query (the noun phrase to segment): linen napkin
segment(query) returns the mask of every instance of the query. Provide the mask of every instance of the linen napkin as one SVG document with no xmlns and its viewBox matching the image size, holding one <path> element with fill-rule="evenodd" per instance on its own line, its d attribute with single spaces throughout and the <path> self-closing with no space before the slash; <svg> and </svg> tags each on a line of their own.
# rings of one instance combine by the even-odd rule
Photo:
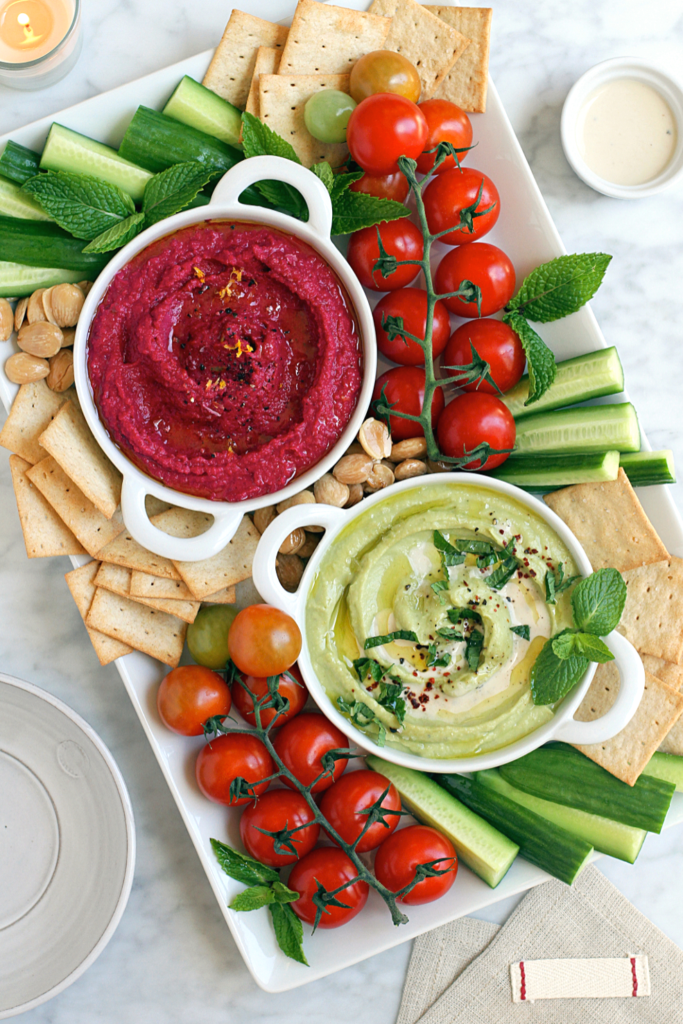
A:
<svg viewBox="0 0 683 1024">
<path fill-rule="evenodd" d="M 498 1024 L 514 1024 L 519 1020 L 536 1024 L 567 1024 L 578 1020 L 585 1024 L 666 1024 L 683 1021 L 683 952 L 628 902 L 594 866 L 587 867 L 571 887 L 554 880 L 531 890 L 502 927 L 468 918 L 460 919 L 416 939 L 396 1024 Z M 520 961 L 556 958 L 622 958 L 647 955 L 651 984 L 651 996 L 643 998 L 568 999 L 513 1003 L 510 966 Z"/>
</svg>

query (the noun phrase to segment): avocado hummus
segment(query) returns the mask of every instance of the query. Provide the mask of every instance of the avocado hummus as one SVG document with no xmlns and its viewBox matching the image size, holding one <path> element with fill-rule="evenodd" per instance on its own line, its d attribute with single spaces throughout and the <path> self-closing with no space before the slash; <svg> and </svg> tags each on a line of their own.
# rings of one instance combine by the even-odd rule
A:
<svg viewBox="0 0 683 1024">
<path fill-rule="evenodd" d="M 559 592 L 554 603 L 546 603 L 545 574 L 572 576 L 579 572 L 566 545 L 543 519 L 508 496 L 472 485 L 442 483 L 406 489 L 370 507 L 338 534 L 322 559 L 307 601 L 306 630 L 312 664 L 330 699 L 376 740 L 380 721 L 386 729 L 386 745 L 434 758 L 461 758 L 494 750 L 513 743 L 553 718 L 553 707 L 533 705 L 530 689 L 530 670 L 546 639 L 572 625 L 569 587 Z"/>
</svg>

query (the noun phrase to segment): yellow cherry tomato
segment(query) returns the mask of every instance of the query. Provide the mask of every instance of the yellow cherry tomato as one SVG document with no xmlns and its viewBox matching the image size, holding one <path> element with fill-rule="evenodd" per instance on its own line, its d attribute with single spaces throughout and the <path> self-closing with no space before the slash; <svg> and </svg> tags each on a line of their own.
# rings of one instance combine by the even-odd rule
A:
<svg viewBox="0 0 683 1024">
<path fill-rule="evenodd" d="M 395 93 L 417 103 L 422 88 L 417 70 L 411 62 L 401 54 L 390 50 L 377 50 L 362 56 L 352 68 L 350 76 L 350 92 L 353 99 L 358 103 L 369 96 L 378 93 Z"/>
</svg>

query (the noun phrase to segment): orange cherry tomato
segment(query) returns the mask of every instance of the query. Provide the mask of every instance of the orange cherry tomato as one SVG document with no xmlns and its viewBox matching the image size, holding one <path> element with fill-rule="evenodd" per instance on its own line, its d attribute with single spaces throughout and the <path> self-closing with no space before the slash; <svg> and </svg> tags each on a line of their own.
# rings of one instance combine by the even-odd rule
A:
<svg viewBox="0 0 683 1024">
<path fill-rule="evenodd" d="M 293 618 L 277 608 L 264 604 L 254 604 L 240 611 L 231 626 L 228 636 L 228 646 L 230 657 L 239 670 L 247 675 L 262 677 L 279 675 L 292 666 L 300 654 L 302 641 L 299 627 Z"/>
<path fill-rule="evenodd" d="M 214 716 L 225 717 L 229 714 L 232 701 L 228 685 L 218 673 L 198 665 L 186 665 L 174 669 L 164 677 L 157 693 L 157 706 L 160 717 L 167 728 L 182 735 L 190 736 L 202 734 L 204 721 Z"/>
</svg>

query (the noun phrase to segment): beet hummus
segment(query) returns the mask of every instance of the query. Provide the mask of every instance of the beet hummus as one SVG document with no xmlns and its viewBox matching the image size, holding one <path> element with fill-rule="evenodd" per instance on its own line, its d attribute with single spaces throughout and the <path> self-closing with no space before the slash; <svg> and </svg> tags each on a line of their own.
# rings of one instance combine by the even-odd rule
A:
<svg viewBox="0 0 683 1024">
<path fill-rule="evenodd" d="M 217 221 L 190 226 L 155 242 L 132 259 L 113 279 L 91 324 L 88 360 L 89 374 L 100 416 L 112 439 L 138 467 L 173 489 L 214 500 L 238 501 L 275 492 L 317 463 L 339 439 L 357 404 L 362 378 L 361 346 L 351 304 L 333 270 L 312 248 L 294 237 L 265 226 Z"/>
</svg>

